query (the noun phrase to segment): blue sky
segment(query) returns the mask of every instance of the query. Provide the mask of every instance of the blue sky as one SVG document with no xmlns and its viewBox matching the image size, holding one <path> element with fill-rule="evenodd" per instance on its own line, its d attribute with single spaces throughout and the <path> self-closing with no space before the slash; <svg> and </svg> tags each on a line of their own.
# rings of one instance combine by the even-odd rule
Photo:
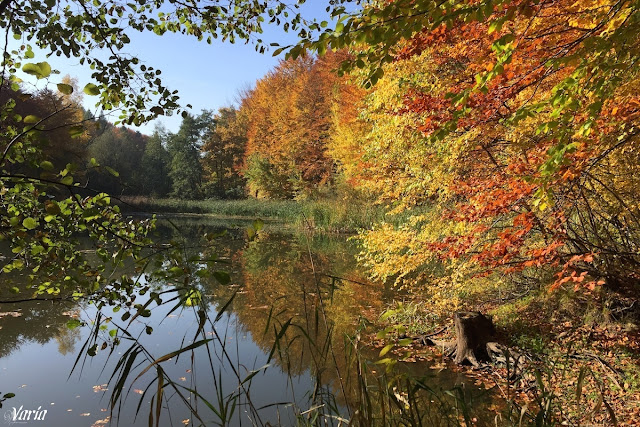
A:
<svg viewBox="0 0 640 427">
<path fill-rule="evenodd" d="M 239 90 L 247 86 L 251 86 L 277 64 L 280 58 L 273 57 L 271 52 L 259 55 L 252 44 L 220 42 L 216 40 L 210 45 L 203 41 L 178 34 L 167 34 L 160 36 L 150 33 L 140 33 L 133 31 L 129 33 L 132 42 L 125 51 L 136 56 L 146 65 L 161 69 L 164 83 L 172 90 L 178 90 L 181 105 L 192 104 L 194 113 L 198 113 L 203 109 L 216 109 L 233 103 Z M 91 81 L 91 70 L 86 66 L 79 65 L 78 60 L 52 56 L 48 58 L 33 48 L 36 55 L 34 61 L 46 61 L 63 76 L 67 74 L 78 79 L 80 88 Z M 295 43 L 296 39 L 295 34 L 285 33 L 279 27 L 269 26 L 261 37 L 266 43 L 277 42 L 284 45 Z M 326 19 L 327 0 L 309 0 L 303 7 L 303 16 L 310 18 Z M 172 132 L 178 131 L 181 119 L 179 115 L 168 117 L 162 117 L 137 129 L 149 135 L 157 123 L 161 123 Z M 84 105 L 92 110 L 94 102 L 91 97 L 85 96 Z M 54 76 L 51 81 L 57 84 L 59 79 Z"/>
</svg>

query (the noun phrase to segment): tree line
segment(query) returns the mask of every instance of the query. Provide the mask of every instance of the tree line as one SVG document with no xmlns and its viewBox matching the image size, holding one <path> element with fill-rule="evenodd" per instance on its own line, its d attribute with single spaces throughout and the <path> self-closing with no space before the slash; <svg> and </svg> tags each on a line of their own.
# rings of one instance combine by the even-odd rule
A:
<svg viewBox="0 0 640 427">
<path fill-rule="evenodd" d="M 114 195 L 141 195 L 157 197 L 173 197 L 186 199 L 219 198 L 236 198 L 244 196 L 244 179 L 240 173 L 243 154 L 245 150 L 245 130 L 234 107 L 224 107 L 215 112 L 204 111 L 198 115 L 185 114 L 179 130 L 174 134 L 158 124 L 150 136 L 123 126 L 116 126 L 103 116 L 96 116 L 82 107 L 82 97 L 75 81 L 68 76 L 63 79 L 73 90 L 73 95 L 67 95 L 47 88 L 31 92 L 21 89 L 11 94 L 8 88 L 0 93 L 3 97 L 0 101 L 15 104 L 13 120 L 29 122 L 46 118 L 40 130 L 47 137 L 41 138 L 42 157 L 46 158 L 51 170 L 62 170 L 68 165 L 72 168 L 82 187 L 94 193 L 102 192 Z"/>
</svg>

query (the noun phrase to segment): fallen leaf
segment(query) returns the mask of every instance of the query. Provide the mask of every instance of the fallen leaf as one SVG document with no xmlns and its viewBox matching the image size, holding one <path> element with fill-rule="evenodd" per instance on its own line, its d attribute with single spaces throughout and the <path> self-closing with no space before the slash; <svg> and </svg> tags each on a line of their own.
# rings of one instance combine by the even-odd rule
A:
<svg viewBox="0 0 640 427">
<path fill-rule="evenodd" d="M 13 312 L 0 312 L 0 318 L 7 316 L 15 317 L 19 317 L 22 316 L 22 313 L 15 311 Z"/>
<path fill-rule="evenodd" d="M 93 391 L 97 393 L 102 391 L 103 392 L 108 391 L 107 386 L 107 384 L 102 384 L 104 385 L 97 385 L 93 386 Z"/>
<path fill-rule="evenodd" d="M 92 425 L 91 427 L 95 427 L 108 424 L 110 420 L 110 417 L 108 416 L 104 419 L 95 421 Z"/>
</svg>

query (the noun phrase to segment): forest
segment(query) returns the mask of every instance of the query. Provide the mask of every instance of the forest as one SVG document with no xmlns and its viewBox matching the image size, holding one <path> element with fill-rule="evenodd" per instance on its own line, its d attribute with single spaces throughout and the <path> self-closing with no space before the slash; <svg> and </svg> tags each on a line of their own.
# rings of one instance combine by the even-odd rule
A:
<svg viewBox="0 0 640 427">
<path fill-rule="evenodd" d="M 229 40 L 249 38 L 267 19 L 299 34 L 297 44 L 271 47 L 282 58 L 275 68 L 238 95 L 235 105 L 195 113 L 182 109 L 151 67 L 129 72 L 136 59 L 128 57 L 107 64 L 89 56 L 89 43 L 107 43 L 94 31 L 109 31 L 114 50 L 126 46 L 123 27 L 80 14 L 73 34 L 94 34 L 93 42 L 79 36 L 71 54 L 96 66 L 96 83 L 84 86 L 72 77 L 55 78 L 46 62 L 33 63 L 28 34 L 53 51 L 70 48 L 49 38 L 57 24 L 51 21 L 48 33 L 27 28 L 31 18 L 10 2 L 1 2 L 0 15 L 12 11 L 12 22 L 1 26 L 24 40 L 23 49 L 5 54 L 0 100 L 2 106 L 0 240 L 11 245 L 13 256 L 2 260 L 4 277 L 42 265 L 30 273 L 29 288 L 38 294 L 95 291 L 110 281 L 101 274 L 109 260 L 142 259 L 154 221 L 130 227 L 119 209 L 194 202 L 207 214 L 206 202 L 246 199 L 265 206 L 283 201 L 342 209 L 346 216 L 371 215 L 344 227 L 358 246 L 357 262 L 370 283 L 390 287 L 399 297 L 377 315 L 378 334 L 369 338 L 387 364 L 423 353 L 411 343 L 431 331 L 447 328 L 455 312 L 482 312 L 490 316 L 496 340 L 531 357 L 530 371 L 507 384 L 524 408 L 539 407 L 542 422 L 552 425 L 560 422 L 632 425 L 640 414 L 640 368 L 637 362 L 640 351 L 640 149 L 640 2 L 629 0 L 476 0 L 464 1 L 394 0 L 367 2 L 354 12 L 344 6 L 350 1 L 329 2 L 332 23 L 305 20 L 281 7 L 238 1 L 236 13 L 195 3 L 177 10 L 175 20 L 139 18 L 154 7 L 136 5 L 129 25 L 138 31 L 181 32 L 201 39 L 210 33 Z M 101 266 L 76 256 L 76 247 L 64 236 L 86 231 L 98 244 Z M 152 135 L 143 135 L 130 127 L 174 111 L 183 115 L 176 134 L 157 125 Z M 83 108 L 83 97 L 98 97 L 104 111 L 123 111 L 116 124 Z M 15 70 L 61 83 L 31 92 L 15 75 Z M 97 2 L 96 11 L 119 22 L 123 15 Z M 38 14 L 39 2 L 21 2 L 33 8 L 29 13 Z M 514 358 L 503 356 L 507 375 Z M 113 302 L 123 297 L 114 293 L 105 296 Z M 178 267 L 187 260 L 173 254 Z M 303 213 L 307 229 L 314 223 Z M 475 356 L 466 361 L 478 368 Z M 60 258 L 68 267 L 59 272 Z M 255 49 L 267 49 L 260 39 Z"/>
</svg>

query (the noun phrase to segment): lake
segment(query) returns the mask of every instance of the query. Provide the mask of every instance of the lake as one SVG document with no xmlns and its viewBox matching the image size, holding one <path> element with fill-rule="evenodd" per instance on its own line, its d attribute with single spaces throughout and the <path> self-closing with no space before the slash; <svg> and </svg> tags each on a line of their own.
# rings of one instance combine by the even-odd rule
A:
<svg viewBox="0 0 640 427">
<path fill-rule="evenodd" d="M 195 303 L 186 298 L 151 305 L 147 315 L 123 319 L 108 306 L 99 310 L 88 301 L 43 301 L 0 304 L 0 393 L 16 393 L 0 410 L 9 424 L 14 416 L 30 417 L 26 425 L 58 426 L 145 425 L 177 426 L 188 425 L 341 425 L 351 418 L 358 424 L 374 423 L 381 425 L 416 420 L 425 425 L 458 425 L 468 421 L 475 425 L 493 424 L 492 395 L 460 374 L 425 363 L 398 363 L 386 373 L 385 365 L 377 364 L 379 349 L 367 348 L 358 338 L 360 330 L 381 313 L 399 292 L 386 286 L 369 282 L 356 263 L 357 246 L 347 236 L 299 232 L 275 223 L 268 223 L 255 239 L 249 241 L 245 230 L 250 221 L 196 218 L 159 222 L 158 238 L 181 241 L 185 257 L 216 256 L 221 268 L 229 273 L 230 283 L 224 285 L 209 277 L 199 279 L 200 299 Z M 169 279 L 161 280 L 142 277 L 141 301 L 151 292 L 161 295 L 176 284 Z M 195 244 L 204 233 L 220 234 L 206 250 Z M 114 392 L 120 394 L 112 409 L 111 400 Z"/>
</svg>

